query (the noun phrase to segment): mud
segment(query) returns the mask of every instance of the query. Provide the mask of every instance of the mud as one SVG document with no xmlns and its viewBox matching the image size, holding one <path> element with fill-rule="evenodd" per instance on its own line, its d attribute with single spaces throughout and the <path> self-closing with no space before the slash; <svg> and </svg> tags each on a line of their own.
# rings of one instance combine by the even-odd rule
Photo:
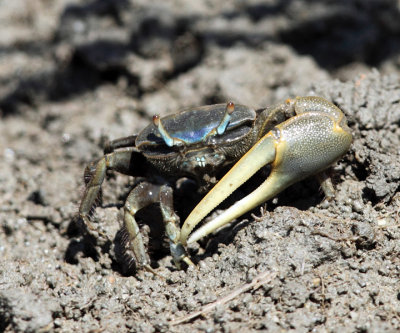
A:
<svg viewBox="0 0 400 333">
<path fill-rule="evenodd" d="M 69 332 L 73 331 L 138 332 L 233 332 L 243 331 L 392 332 L 400 330 L 400 294 L 399 283 L 400 155 L 399 6 L 397 1 L 218 1 L 74 1 L 16 0 L 0 3 L 0 312 L 0 332 Z M 94 224 L 106 237 L 93 232 L 85 237 L 74 220 L 83 189 L 83 171 L 87 163 L 100 156 L 105 139 L 130 135 L 141 130 L 155 113 L 163 115 L 191 106 L 231 101 L 256 107 L 267 106 L 293 96 L 310 94 L 323 96 L 340 107 L 347 116 L 354 138 L 352 148 L 330 171 L 337 191 L 334 200 L 326 201 L 314 178 L 302 181 L 223 230 L 189 249 L 199 269 L 177 270 L 172 263 L 164 237 L 157 230 L 159 216 L 151 209 L 141 214 L 143 232 L 150 235 L 149 251 L 153 267 L 161 277 L 142 271 L 137 272 L 118 258 L 117 242 L 121 223 L 121 207 L 135 179 L 110 173 L 104 185 L 103 202 L 96 210 Z M 227 302 L 220 302 L 209 311 L 186 321 L 187 316 L 247 285 L 251 284 Z M 183 218 L 199 198 L 188 197 L 188 207 L 176 207 Z"/>
</svg>

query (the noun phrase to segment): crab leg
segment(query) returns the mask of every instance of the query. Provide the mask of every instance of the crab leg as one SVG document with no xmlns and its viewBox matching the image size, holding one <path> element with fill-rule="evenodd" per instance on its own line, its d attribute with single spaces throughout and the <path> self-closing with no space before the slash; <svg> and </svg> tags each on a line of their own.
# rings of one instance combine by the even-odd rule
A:
<svg viewBox="0 0 400 333">
<path fill-rule="evenodd" d="M 155 273 L 148 260 L 140 230 L 135 218 L 136 213 L 141 209 L 155 202 L 160 202 L 161 211 L 165 225 L 167 235 L 170 240 L 171 251 L 174 261 L 178 263 L 182 261 L 189 265 L 193 265 L 179 241 L 179 217 L 174 213 L 173 204 L 172 188 L 166 185 L 161 186 L 153 184 L 147 182 L 143 182 L 134 188 L 130 193 L 126 201 L 124 208 L 124 225 L 128 238 L 129 246 L 135 257 L 138 266 Z M 134 164 L 135 158 L 140 156 L 135 147 L 126 148 L 106 154 L 102 159 L 88 165 L 84 175 L 86 187 L 79 210 L 79 216 L 88 228 L 95 230 L 90 221 L 90 213 L 100 193 L 102 184 L 107 170 L 115 170 L 124 174 L 139 175 L 140 166 Z M 131 137 L 123 140 L 118 140 L 112 141 L 109 145 L 111 151 L 116 148 L 124 147 L 132 141 Z"/>
<path fill-rule="evenodd" d="M 127 233 L 129 243 L 128 244 L 134 255 L 138 266 L 156 274 L 150 265 L 145 249 L 143 239 L 140 232 L 139 226 L 135 218 L 136 213 L 141 209 L 148 206 L 153 203 L 159 202 L 161 211 L 167 234 L 170 240 L 171 253 L 175 262 L 179 265 L 180 261 L 184 261 L 189 265 L 193 265 L 186 253 L 182 245 L 178 244 L 179 236 L 179 218 L 175 213 L 173 207 L 173 193 L 172 188 L 167 185 L 157 185 L 146 182 L 142 182 L 131 191 L 126 201 L 124 208 L 124 226 Z"/>
<path fill-rule="evenodd" d="M 134 171 L 134 167 L 131 162 L 133 160 L 133 156 L 136 152 L 136 149 L 132 148 L 126 148 L 123 150 L 107 154 L 99 160 L 88 165 L 85 170 L 84 177 L 86 186 L 79 209 L 79 216 L 89 228 L 94 229 L 91 225 L 89 218 L 90 213 L 100 193 L 102 184 L 104 180 L 107 170 L 115 170 L 128 175 Z"/>
<path fill-rule="evenodd" d="M 194 242 L 226 224 L 273 197 L 292 184 L 313 174 L 321 172 L 342 156 L 349 149 L 352 139 L 343 114 L 337 107 L 321 98 L 315 97 L 303 97 L 289 102 L 298 115 L 278 125 L 257 142 L 255 146 L 247 152 L 193 210 L 182 227 L 180 240 L 182 244 Z M 235 190 L 252 176 L 258 169 L 267 164 L 271 164 L 271 173 L 261 186 L 217 217 L 200 228 L 188 239 L 189 234 L 200 221 L 212 210 Z"/>
</svg>

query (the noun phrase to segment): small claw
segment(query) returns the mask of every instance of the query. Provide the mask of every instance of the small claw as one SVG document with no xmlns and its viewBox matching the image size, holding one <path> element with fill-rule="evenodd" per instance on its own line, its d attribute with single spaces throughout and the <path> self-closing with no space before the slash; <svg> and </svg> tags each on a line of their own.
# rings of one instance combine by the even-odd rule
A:
<svg viewBox="0 0 400 333">
<path fill-rule="evenodd" d="M 197 268 L 197 267 L 191 260 L 188 256 L 184 256 L 186 257 L 182 258 L 182 262 L 183 261 L 189 266 L 193 266 Z"/>
<path fill-rule="evenodd" d="M 184 262 L 189 266 L 195 266 L 187 254 L 187 253 L 184 247 L 179 243 L 170 242 L 170 251 L 173 258 L 173 260 L 176 266 L 177 266 L 179 270 L 181 267 L 180 263 L 183 261 Z"/>
<path fill-rule="evenodd" d="M 292 184 L 313 174 L 320 172 L 328 167 L 338 159 L 349 149 L 352 139 L 343 114 L 337 107 L 321 98 L 315 97 L 304 97 L 288 102 L 295 108 L 298 115 L 278 125 L 257 142 L 255 146 L 247 152 L 193 210 L 182 227 L 180 240 L 182 244 L 194 242 L 273 197 Z M 263 166 L 271 162 L 271 171 L 269 176 L 257 189 L 241 200 L 236 203 L 216 218 L 200 228 L 188 239 L 189 234 L 198 223 L 212 210 Z M 319 106 L 321 111 L 317 111 Z"/>
</svg>

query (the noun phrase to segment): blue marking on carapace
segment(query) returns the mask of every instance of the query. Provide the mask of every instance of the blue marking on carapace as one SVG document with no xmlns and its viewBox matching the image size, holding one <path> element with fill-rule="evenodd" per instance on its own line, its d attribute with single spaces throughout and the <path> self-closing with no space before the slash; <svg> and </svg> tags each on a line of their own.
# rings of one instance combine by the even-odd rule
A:
<svg viewBox="0 0 400 333">
<path fill-rule="evenodd" d="M 187 144 L 192 144 L 197 143 L 203 141 L 212 130 L 215 129 L 215 124 L 211 124 L 211 125 L 202 128 L 196 131 L 187 131 L 189 130 L 170 133 L 171 136 L 179 139 L 183 141 Z"/>
</svg>

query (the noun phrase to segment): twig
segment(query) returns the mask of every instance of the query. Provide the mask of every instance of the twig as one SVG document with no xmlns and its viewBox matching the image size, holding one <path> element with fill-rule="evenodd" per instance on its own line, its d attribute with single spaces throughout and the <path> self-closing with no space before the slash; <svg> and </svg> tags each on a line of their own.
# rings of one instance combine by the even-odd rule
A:
<svg viewBox="0 0 400 333">
<path fill-rule="evenodd" d="M 342 238 L 332 236 L 329 234 L 319 230 L 315 230 L 310 234 L 314 235 L 318 235 L 324 237 L 325 237 L 334 241 L 339 241 L 337 242 L 344 241 L 349 241 L 353 242 L 358 240 L 360 238 L 358 237 L 340 237 Z"/>
<path fill-rule="evenodd" d="M 219 305 L 224 304 L 230 301 L 242 293 L 246 292 L 252 289 L 254 290 L 258 289 L 262 285 L 271 282 L 277 274 L 276 272 L 262 272 L 255 277 L 250 283 L 242 285 L 242 286 L 231 292 L 227 295 L 219 299 L 212 303 L 206 305 L 200 310 L 172 321 L 171 324 L 176 325 L 189 321 L 201 315 L 203 315 L 209 312 L 215 308 Z"/>
</svg>

